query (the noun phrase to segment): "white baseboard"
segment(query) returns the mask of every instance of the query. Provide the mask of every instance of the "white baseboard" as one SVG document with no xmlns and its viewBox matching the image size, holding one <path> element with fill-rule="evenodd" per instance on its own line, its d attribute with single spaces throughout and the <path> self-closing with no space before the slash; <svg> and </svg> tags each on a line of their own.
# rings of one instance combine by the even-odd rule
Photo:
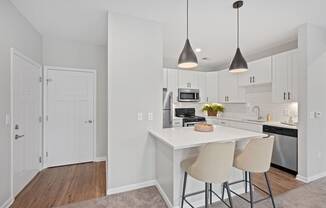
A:
<svg viewBox="0 0 326 208">
<path fill-rule="evenodd" d="M 9 208 L 12 204 L 14 201 L 14 199 L 13 198 L 9 198 L 3 205 L 2 204 L 0 208 Z"/>
<path fill-rule="evenodd" d="M 306 177 L 298 175 L 297 175 L 296 179 L 300 181 L 305 183 L 309 183 L 322 178 L 325 177 L 326 177 L 326 172 L 324 172 L 310 177 Z"/>
<path fill-rule="evenodd" d="M 169 208 L 175 208 L 177 207 L 173 207 L 173 206 L 168 197 L 158 182 L 156 180 L 156 184 L 155 185 L 162 197 L 168 207 Z"/>
<path fill-rule="evenodd" d="M 96 157 L 94 161 L 94 162 L 98 162 L 107 161 L 107 157 L 103 156 L 105 157 Z"/>
<path fill-rule="evenodd" d="M 157 183 L 156 180 L 149 180 L 151 181 L 146 181 L 141 183 L 133 184 L 119 187 L 110 189 L 107 190 L 107 195 L 110 195 L 125 192 L 134 190 L 151 186 L 156 186 Z"/>
</svg>

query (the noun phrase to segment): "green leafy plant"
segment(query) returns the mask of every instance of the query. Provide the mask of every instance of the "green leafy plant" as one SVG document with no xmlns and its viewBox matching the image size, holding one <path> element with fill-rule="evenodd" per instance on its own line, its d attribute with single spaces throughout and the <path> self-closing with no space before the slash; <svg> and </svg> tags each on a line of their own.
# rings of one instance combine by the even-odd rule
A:
<svg viewBox="0 0 326 208">
<path fill-rule="evenodd" d="M 222 104 L 216 103 L 211 103 L 209 104 L 205 104 L 202 109 L 203 112 L 207 112 L 209 116 L 210 115 L 215 115 L 216 117 L 216 114 L 220 112 L 224 112 L 224 106 Z"/>
</svg>

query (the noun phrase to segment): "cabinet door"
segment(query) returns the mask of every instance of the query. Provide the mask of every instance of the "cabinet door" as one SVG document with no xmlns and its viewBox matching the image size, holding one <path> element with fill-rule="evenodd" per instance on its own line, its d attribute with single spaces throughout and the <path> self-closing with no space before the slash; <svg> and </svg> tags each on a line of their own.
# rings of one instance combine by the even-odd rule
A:
<svg viewBox="0 0 326 208">
<path fill-rule="evenodd" d="M 289 60 L 288 77 L 287 79 L 288 81 L 287 87 L 288 91 L 288 101 L 291 102 L 297 102 L 298 100 L 298 76 L 299 58 L 299 54 L 297 50 L 295 50 L 289 52 Z"/>
<path fill-rule="evenodd" d="M 174 69 L 168 69 L 167 72 L 168 72 L 167 75 L 167 85 L 168 91 L 172 91 L 173 93 L 173 101 L 175 102 L 177 101 L 178 91 L 178 70 Z"/>
<path fill-rule="evenodd" d="M 194 71 L 181 70 L 177 70 L 179 71 L 179 88 L 194 88 L 192 89 L 198 88 L 197 77 L 198 76 L 196 76 L 198 72 Z"/>
<path fill-rule="evenodd" d="M 274 103 L 282 103 L 287 102 L 288 75 L 289 61 L 289 57 L 287 53 L 284 53 L 273 56 L 272 61 L 273 65 L 272 74 L 273 74 L 272 79 L 272 99 Z"/>
<path fill-rule="evenodd" d="M 239 77 L 239 86 L 243 86 L 244 87 L 248 86 L 255 85 L 267 84 L 272 82 L 272 62 L 271 57 L 267 57 L 259 60 L 248 63 L 248 72 L 245 72 L 238 75 Z"/>
<path fill-rule="evenodd" d="M 163 71 L 163 88 L 168 88 L 168 69 L 164 68 Z"/>
<path fill-rule="evenodd" d="M 272 62 L 271 57 L 268 57 L 249 63 L 249 69 L 251 72 L 252 81 L 251 84 L 254 85 L 267 84 L 272 82 L 271 73 L 272 75 L 271 68 Z"/>
<path fill-rule="evenodd" d="M 207 72 L 206 75 L 206 95 L 207 97 L 206 101 L 210 103 L 214 102 L 218 102 L 218 72 Z"/>
<path fill-rule="evenodd" d="M 229 70 L 224 70 L 219 72 L 219 98 L 220 102 L 225 103 L 243 103 L 245 102 L 244 89 L 239 89 L 238 82 L 238 74 L 234 74 L 229 72 Z"/>
<path fill-rule="evenodd" d="M 207 98 L 206 87 L 206 73 L 204 72 L 197 72 L 197 80 L 198 88 L 200 92 L 200 102 L 202 103 L 206 102 Z"/>
</svg>

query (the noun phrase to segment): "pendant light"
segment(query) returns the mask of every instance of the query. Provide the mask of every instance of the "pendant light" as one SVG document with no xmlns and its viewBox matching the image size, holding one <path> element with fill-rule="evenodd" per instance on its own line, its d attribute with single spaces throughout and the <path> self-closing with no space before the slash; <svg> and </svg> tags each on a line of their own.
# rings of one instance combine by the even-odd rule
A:
<svg viewBox="0 0 326 208">
<path fill-rule="evenodd" d="M 239 73 L 248 71 L 248 67 L 247 63 L 242 54 L 239 47 L 239 10 L 243 5 L 243 1 L 237 1 L 233 3 L 233 8 L 236 9 L 237 9 L 237 48 L 236 53 L 232 61 L 230 66 L 229 71 L 233 73 Z"/>
<path fill-rule="evenodd" d="M 187 37 L 184 48 L 183 49 L 179 57 L 178 63 L 178 67 L 181 68 L 187 69 L 194 68 L 198 66 L 198 61 L 196 56 L 191 46 L 189 39 L 189 0 L 187 0 L 187 32 L 186 37 Z"/>
</svg>

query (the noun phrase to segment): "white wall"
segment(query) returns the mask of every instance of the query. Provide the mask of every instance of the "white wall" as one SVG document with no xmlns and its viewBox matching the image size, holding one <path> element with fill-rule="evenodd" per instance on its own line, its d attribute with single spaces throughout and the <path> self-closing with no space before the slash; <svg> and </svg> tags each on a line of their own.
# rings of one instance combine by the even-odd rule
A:
<svg viewBox="0 0 326 208">
<path fill-rule="evenodd" d="M 301 65 L 302 67 L 300 73 L 300 98 L 299 117 L 301 133 L 299 130 L 299 140 L 302 144 L 299 150 L 299 156 L 302 160 L 301 165 L 299 162 L 299 174 L 304 179 L 310 181 L 322 176 L 326 176 L 326 121 L 325 117 L 326 109 L 326 98 L 324 90 L 326 87 L 325 76 L 326 78 L 326 28 L 322 28 L 307 24 L 299 28 L 299 47 L 301 54 Z M 322 114 L 320 118 L 313 117 L 314 112 L 321 112 Z"/>
<path fill-rule="evenodd" d="M 42 64 L 42 41 L 41 36 L 32 26 L 16 9 L 8 0 L 1 0 L 0 3 L 0 57 L 0 93 L 1 97 L 0 102 L 0 208 L 11 197 L 10 178 L 10 127 L 5 125 L 5 114 L 10 112 L 10 48 L 13 47 L 38 62 Z"/>
<path fill-rule="evenodd" d="M 67 40 L 60 39 L 51 37 L 43 37 L 43 53 L 44 65 L 77 68 L 96 69 L 97 73 L 97 144 L 96 151 L 97 157 L 107 157 L 107 85 L 107 46 L 100 46 L 82 42 Z"/>
<path fill-rule="evenodd" d="M 160 26 L 156 23 L 131 17 L 109 13 L 108 32 L 109 87 L 108 110 L 109 129 L 108 174 L 108 188 L 110 192 L 119 187 L 136 184 L 155 179 L 155 148 L 154 143 L 148 135 L 148 128 L 152 126 L 162 127 L 162 99 L 163 75 L 162 73 L 163 65 L 162 61 L 163 57 L 162 35 Z M 143 121 L 137 121 L 138 112 L 143 112 Z M 149 112 L 153 112 L 154 121 L 149 121 L 147 116 Z"/>
</svg>

